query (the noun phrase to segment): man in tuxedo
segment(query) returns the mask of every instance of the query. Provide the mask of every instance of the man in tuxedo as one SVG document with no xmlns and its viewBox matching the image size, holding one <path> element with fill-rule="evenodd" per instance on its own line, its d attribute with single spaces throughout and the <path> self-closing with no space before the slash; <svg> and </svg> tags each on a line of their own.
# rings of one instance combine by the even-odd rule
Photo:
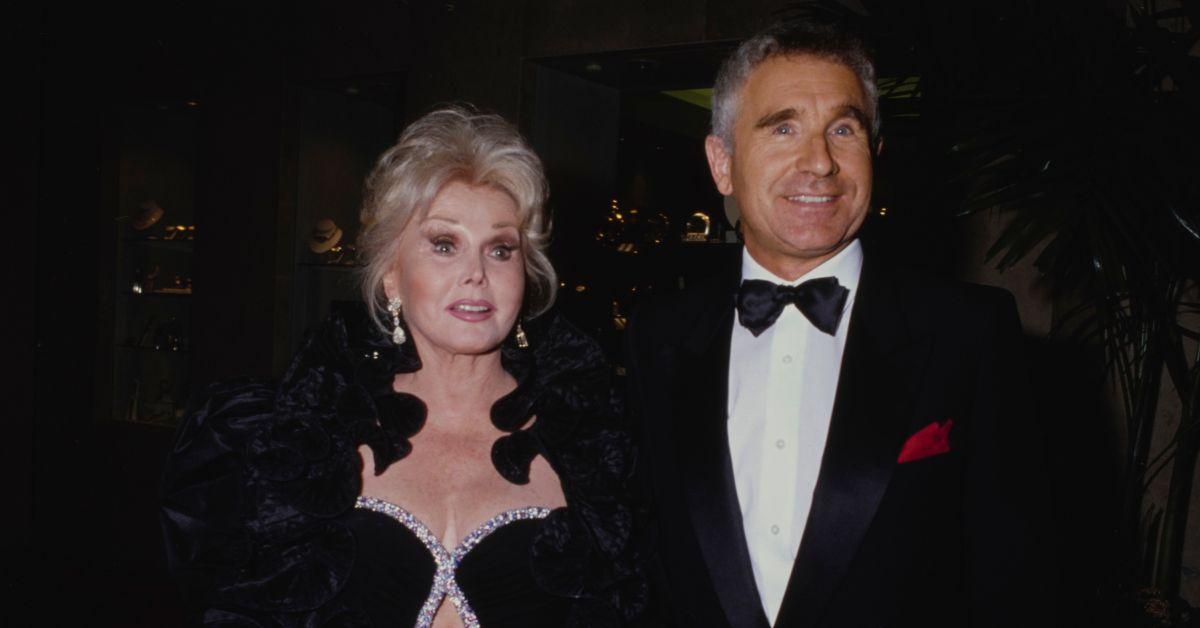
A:
<svg viewBox="0 0 1200 628">
<path fill-rule="evenodd" d="M 942 281 L 905 271 L 878 258 L 856 238 L 870 208 L 873 159 L 881 146 L 874 68 L 861 40 L 835 26 L 809 23 L 773 27 L 745 42 L 724 64 L 714 88 L 713 132 L 705 148 L 716 188 L 739 205 L 744 246 L 740 267 L 674 294 L 658 295 L 638 309 L 626 331 L 631 410 L 642 434 L 640 471 L 656 519 L 655 585 L 664 617 L 671 625 L 736 627 L 1035 626 L 1053 623 L 1046 603 L 1053 580 L 1040 527 L 1049 517 L 1041 468 L 1040 427 L 1032 410 L 1020 350 L 1022 337 L 1012 297 L 1002 290 Z"/>
</svg>

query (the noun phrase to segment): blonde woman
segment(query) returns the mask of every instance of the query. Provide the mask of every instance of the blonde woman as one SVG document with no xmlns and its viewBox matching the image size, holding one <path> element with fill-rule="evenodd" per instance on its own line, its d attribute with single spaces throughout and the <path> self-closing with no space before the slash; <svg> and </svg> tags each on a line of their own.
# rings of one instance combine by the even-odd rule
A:
<svg viewBox="0 0 1200 628">
<path fill-rule="evenodd" d="M 548 311 L 557 280 L 544 252 L 550 227 L 543 209 L 547 191 L 541 162 L 509 123 L 468 108 L 452 107 L 432 112 L 408 127 L 369 175 L 360 248 L 368 261 L 362 279 L 366 307 L 339 310 L 306 342 L 279 385 L 242 381 L 215 385 L 181 430 L 166 477 L 164 520 L 172 566 L 195 597 L 198 624 L 227 626 L 597 626 L 625 624 L 641 611 L 645 588 L 633 547 L 633 515 L 625 493 L 632 456 L 610 399 L 607 367 L 596 343 Z"/>
</svg>

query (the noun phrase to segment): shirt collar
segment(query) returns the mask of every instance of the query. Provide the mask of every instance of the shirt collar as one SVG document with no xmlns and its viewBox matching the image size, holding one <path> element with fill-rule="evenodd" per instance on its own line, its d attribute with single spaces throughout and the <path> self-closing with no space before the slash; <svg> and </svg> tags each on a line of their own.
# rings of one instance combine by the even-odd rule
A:
<svg viewBox="0 0 1200 628">
<path fill-rule="evenodd" d="M 760 264 L 751 256 L 747 249 L 743 246 L 742 265 L 742 279 L 761 279 L 784 285 L 795 286 L 809 279 L 831 276 L 836 278 L 840 285 L 848 289 L 853 296 L 859 282 L 863 260 L 861 242 L 856 238 L 841 251 L 794 281 L 789 281 L 775 275 Z"/>
</svg>

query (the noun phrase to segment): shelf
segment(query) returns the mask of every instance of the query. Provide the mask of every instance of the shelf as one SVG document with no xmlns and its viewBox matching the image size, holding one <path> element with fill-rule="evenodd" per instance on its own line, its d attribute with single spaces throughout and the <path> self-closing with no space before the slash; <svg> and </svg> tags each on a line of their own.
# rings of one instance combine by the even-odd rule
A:
<svg viewBox="0 0 1200 628">
<path fill-rule="evenodd" d="M 738 247 L 742 246 L 742 242 L 710 241 L 693 241 L 681 240 L 680 245 L 688 247 Z"/>
<path fill-rule="evenodd" d="M 150 292 L 136 293 L 130 290 L 119 292 L 123 296 L 133 298 L 156 298 L 172 300 L 189 298 L 193 293 L 176 293 Z"/>
<path fill-rule="evenodd" d="M 114 416 L 113 420 L 122 424 L 146 426 L 168 430 L 175 430 L 178 426 L 179 420 L 172 417 L 166 419 L 156 420 L 132 420 L 128 418 L 120 416 Z"/>
<path fill-rule="evenodd" d="M 195 239 L 174 239 L 170 240 L 128 237 L 122 238 L 122 242 L 129 245 L 134 245 L 143 247 L 184 252 L 190 252 L 194 247 Z"/>
<path fill-rule="evenodd" d="M 117 348 L 129 351 L 133 351 L 146 353 L 163 354 L 182 356 L 187 356 L 191 354 L 191 350 L 162 350 L 151 347 L 147 347 L 127 344 L 117 344 Z"/>
<path fill-rule="evenodd" d="M 296 265 L 302 268 L 326 270 L 337 272 L 353 272 L 363 268 L 362 264 L 345 265 L 341 264 L 329 264 L 309 262 L 301 262 Z"/>
</svg>

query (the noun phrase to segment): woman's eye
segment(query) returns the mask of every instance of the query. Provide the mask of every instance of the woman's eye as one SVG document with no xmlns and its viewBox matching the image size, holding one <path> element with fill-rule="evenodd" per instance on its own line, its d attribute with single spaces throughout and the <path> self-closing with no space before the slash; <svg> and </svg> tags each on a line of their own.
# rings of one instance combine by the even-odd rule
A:
<svg viewBox="0 0 1200 628">
<path fill-rule="evenodd" d="M 432 241 L 433 252 L 440 254 L 448 254 L 454 251 L 454 243 L 448 239 L 436 239 Z"/>
<path fill-rule="evenodd" d="M 513 253 L 514 248 L 509 245 L 498 245 L 492 249 L 491 254 L 493 258 L 500 260 L 507 260 L 511 258 Z"/>
</svg>

